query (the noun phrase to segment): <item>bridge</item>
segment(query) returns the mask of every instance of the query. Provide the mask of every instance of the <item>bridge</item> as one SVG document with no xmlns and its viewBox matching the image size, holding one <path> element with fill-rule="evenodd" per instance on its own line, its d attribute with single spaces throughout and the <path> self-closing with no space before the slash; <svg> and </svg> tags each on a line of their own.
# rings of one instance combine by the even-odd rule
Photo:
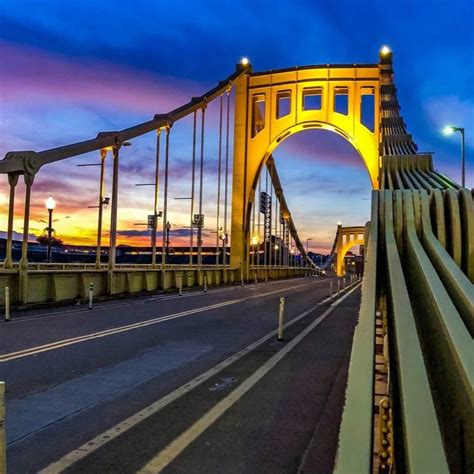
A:
<svg viewBox="0 0 474 474">
<path fill-rule="evenodd" d="M 244 419 L 253 437 L 260 412 L 273 416 L 261 402 L 263 396 L 276 408 L 276 399 L 290 400 L 288 381 L 315 391 L 326 368 L 333 380 L 324 395 L 329 402 L 314 408 L 326 423 L 329 448 L 323 452 L 317 447 L 323 434 L 300 418 L 293 427 L 292 413 L 279 413 L 290 426 L 287 433 L 315 430 L 311 439 L 294 437 L 304 456 L 292 466 L 310 473 L 314 462 L 324 463 L 336 472 L 472 472 L 474 466 L 473 376 L 472 339 L 474 324 L 474 193 L 434 169 L 432 153 L 419 153 L 401 115 L 394 80 L 392 51 L 383 48 L 377 64 L 307 66 L 255 73 L 245 58 L 231 75 L 210 91 L 171 112 L 158 114 L 148 121 L 120 131 L 100 132 L 96 138 L 44 151 L 11 151 L 0 162 L 0 174 L 6 175 L 10 187 L 6 255 L 0 275 L 0 287 L 9 287 L 11 303 L 24 307 L 33 303 L 86 300 L 92 282 L 94 298 L 140 293 L 138 299 L 116 305 L 102 302 L 99 310 L 110 318 L 119 318 L 113 326 L 88 320 L 83 313 L 69 311 L 62 321 L 60 310 L 18 313 L 17 323 L 2 328 L 9 342 L 0 357 L 14 386 L 11 405 L 15 417 L 9 449 L 17 469 L 26 471 L 35 465 L 18 456 L 25 440 L 60 420 L 86 409 L 86 402 L 77 399 L 73 408 L 64 406 L 64 394 L 56 383 L 70 394 L 109 380 L 79 422 L 84 434 L 45 455 L 33 450 L 32 459 L 47 471 L 104 469 L 127 450 L 127 438 L 135 449 L 156 434 L 150 423 L 155 415 L 160 423 L 177 427 L 125 461 L 130 472 L 159 472 L 168 466 L 187 471 L 198 452 L 219 444 L 226 435 L 225 426 L 208 433 L 207 428 L 229 410 L 228 422 L 238 424 L 230 409 L 240 397 L 249 414 L 256 405 L 262 411 Z M 290 136 L 306 129 L 324 129 L 336 133 L 353 145 L 366 167 L 373 188 L 370 220 L 365 226 L 345 227 L 338 223 L 331 256 L 318 268 L 308 256 L 286 201 L 272 152 Z M 31 263 L 29 259 L 30 204 L 36 175 L 52 163 L 92 152 L 100 154 L 97 248 L 94 264 Z M 145 135 L 154 141 L 156 153 L 150 225 L 151 247 L 149 264 L 117 263 L 118 204 L 120 164 L 133 140 Z M 127 403 L 123 413 L 111 413 L 112 425 L 92 420 L 102 401 L 109 398 L 116 373 L 90 360 L 79 344 L 147 327 L 152 332 L 135 337 L 135 346 L 152 347 L 151 335 L 166 343 L 153 327 L 160 324 L 172 342 L 161 351 L 152 350 L 134 359 L 130 343 L 123 339 L 125 360 L 112 345 L 110 360 L 120 365 L 119 373 L 139 372 L 141 378 L 126 377 L 128 386 L 146 382 L 160 393 L 158 402 L 148 390 Z M 190 241 L 186 264 L 172 263 L 169 247 L 169 168 L 173 127 L 187 116 L 192 118 L 192 178 L 189 201 Z M 218 168 L 214 255 L 204 257 L 203 170 L 207 153 L 208 133 L 217 137 Z M 52 364 L 51 353 L 71 346 L 70 361 L 86 373 L 99 370 L 97 379 L 66 377 L 67 366 L 61 361 L 47 378 L 50 386 L 36 380 L 26 360 L 41 353 L 49 354 L 41 364 Z M 271 295 L 285 295 L 292 304 L 284 349 L 270 345 L 275 335 L 268 310 Z M 25 180 L 21 259 L 15 262 L 12 255 L 15 192 L 19 179 Z M 103 248 L 104 162 L 113 159 L 110 244 Z M 207 351 L 215 333 L 229 343 L 229 335 L 243 341 L 238 350 L 226 360 L 212 352 L 207 365 L 191 361 Z M 365 262 L 362 283 L 355 276 L 345 280 L 344 254 L 354 245 L 363 245 Z M 270 370 L 299 343 L 308 361 L 315 357 L 315 364 L 299 362 L 280 379 Z M 245 466 L 243 453 L 253 448 L 263 470 L 265 455 L 256 447 L 238 446 L 239 458 L 216 455 L 222 466 Z M 178 384 L 152 385 L 159 373 L 150 368 L 164 362 L 176 368 Z M 60 409 L 33 416 L 43 387 Z M 343 366 L 331 367 L 323 348 L 333 340 Z M 197 422 L 187 427 L 165 409 L 180 407 Z M 188 353 L 184 354 L 182 328 L 202 336 L 193 338 Z M 283 457 L 291 442 L 270 442 L 274 455 Z M 143 292 L 174 289 L 179 295 L 143 297 Z M 294 280 L 334 268 L 335 276 Z M 262 337 L 254 341 L 242 331 L 245 322 Z M 235 299 L 225 300 L 223 284 L 234 285 Z M 202 326 L 181 318 L 204 312 Z M 77 331 L 69 321 L 75 313 L 86 331 Z M 257 362 L 259 349 L 272 354 L 261 366 Z M 267 372 L 268 390 L 253 388 Z M 31 344 L 21 342 L 22 327 L 31 333 Z M 150 319 L 150 307 L 159 300 L 158 316 Z M 206 119 L 212 104 L 217 105 L 215 120 Z M 200 306 L 182 291 L 208 301 Z M 15 367 L 29 374 L 23 386 Z M 209 393 L 218 394 L 214 405 L 204 402 Z M 262 311 L 262 320 L 255 324 L 249 315 Z M 56 322 L 44 330 L 42 316 Z M 249 366 L 259 369 L 241 381 Z M 61 428 L 56 425 L 55 439 L 61 440 Z M 242 305 L 243 311 L 219 308 Z M 366 121 L 366 108 L 372 112 L 373 120 Z M 207 473 L 218 468 L 210 460 Z M 197 405 L 206 407 L 199 414 L 193 411 Z M 94 347 L 97 357 L 109 357 Z M 158 245 L 160 217 L 162 243 Z M 228 313 L 229 329 L 223 327 Z M 129 312 L 139 320 L 132 323 Z"/>
</svg>

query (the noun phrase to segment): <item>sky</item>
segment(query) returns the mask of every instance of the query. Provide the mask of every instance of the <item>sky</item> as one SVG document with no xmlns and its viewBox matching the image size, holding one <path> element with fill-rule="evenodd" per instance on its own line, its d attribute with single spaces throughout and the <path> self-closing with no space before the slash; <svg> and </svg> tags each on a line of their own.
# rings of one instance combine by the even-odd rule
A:
<svg viewBox="0 0 474 474">
<path fill-rule="evenodd" d="M 379 46 L 387 43 L 393 50 L 396 83 L 403 116 L 421 151 L 434 151 L 435 168 L 460 182 L 459 136 L 445 137 L 439 132 L 445 124 L 462 126 L 466 129 L 467 187 L 474 187 L 474 65 L 474 6 L 471 0 L 324 1 L 320 0 L 182 1 L 136 0 L 132 2 L 77 0 L 1 0 L 0 11 L 0 160 L 8 150 L 43 150 L 95 137 L 99 131 L 119 130 L 150 119 L 156 113 L 165 113 L 210 89 L 233 72 L 241 56 L 249 57 L 255 72 L 307 64 L 377 63 Z M 360 157 L 344 139 L 329 132 L 306 131 L 290 137 L 277 148 L 274 154 L 289 206 L 302 239 L 310 238 L 312 250 L 329 251 L 338 221 L 346 225 L 362 225 L 370 218 L 370 181 Z M 44 167 L 36 177 L 32 197 L 32 234 L 40 235 L 45 226 L 45 199 L 52 193 L 57 202 L 54 226 L 58 237 L 69 243 L 94 244 L 98 209 L 89 208 L 97 203 L 98 168 L 76 167 L 80 164 L 99 162 L 97 152 Z M 153 177 L 156 134 L 149 134 L 136 140 L 122 152 L 119 199 L 119 243 L 148 244 L 149 234 L 142 225 L 153 206 L 151 187 L 135 187 L 136 183 L 150 183 Z M 175 245 L 186 244 L 189 221 L 189 201 L 173 199 L 190 195 L 192 124 L 190 117 L 174 127 L 171 136 L 170 173 L 170 205 L 171 238 Z M 207 138 L 204 184 L 205 242 L 211 245 L 215 238 L 216 220 L 217 135 Z M 6 229 L 8 184 L 5 177 L 0 177 L 0 237 Z M 22 232 L 23 186 L 17 186 L 15 232 Z M 218 104 L 210 104 L 208 129 L 217 124 Z M 110 195 L 111 159 L 107 161 L 106 195 Z M 104 233 L 108 230 L 109 209 L 106 213 Z"/>
</svg>

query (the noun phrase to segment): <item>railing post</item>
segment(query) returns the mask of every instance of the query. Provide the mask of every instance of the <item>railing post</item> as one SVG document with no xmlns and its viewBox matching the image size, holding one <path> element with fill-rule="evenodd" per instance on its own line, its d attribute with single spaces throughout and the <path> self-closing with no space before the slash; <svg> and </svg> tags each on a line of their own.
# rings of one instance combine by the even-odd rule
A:
<svg viewBox="0 0 474 474">
<path fill-rule="evenodd" d="M 89 302 L 88 309 L 91 310 L 92 310 L 93 306 L 93 289 L 94 287 L 93 282 L 90 282 L 89 289 Z"/>
<path fill-rule="evenodd" d="M 279 314 L 278 335 L 277 340 L 281 342 L 282 341 L 284 341 L 284 313 L 285 301 L 285 297 L 280 297 Z"/>
<path fill-rule="evenodd" d="M 5 287 L 5 308 L 4 321 L 7 322 L 10 320 L 10 289 L 9 287 Z"/>
</svg>

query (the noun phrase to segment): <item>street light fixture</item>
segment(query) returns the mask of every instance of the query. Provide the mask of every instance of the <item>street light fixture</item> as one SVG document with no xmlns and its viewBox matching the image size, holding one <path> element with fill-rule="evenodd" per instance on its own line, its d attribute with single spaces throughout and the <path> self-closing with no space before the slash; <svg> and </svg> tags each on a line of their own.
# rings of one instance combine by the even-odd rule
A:
<svg viewBox="0 0 474 474">
<path fill-rule="evenodd" d="M 48 211 L 49 216 L 48 221 L 48 239 L 47 258 L 47 262 L 51 264 L 51 246 L 52 240 L 51 242 L 52 236 L 52 215 L 54 210 L 56 206 L 56 202 L 52 196 L 51 194 L 46 201 L 45 205 Z"/>
<path fill-rule="evenodd" d="M 463 127 L 447 126 L 443 129 L 443 134 L 447 136 L 451 135 L 455 132 L 460 132 L 461 136 L 461 182 L 463 189 L 465 186 L 465 135 Z"/>
</svg>

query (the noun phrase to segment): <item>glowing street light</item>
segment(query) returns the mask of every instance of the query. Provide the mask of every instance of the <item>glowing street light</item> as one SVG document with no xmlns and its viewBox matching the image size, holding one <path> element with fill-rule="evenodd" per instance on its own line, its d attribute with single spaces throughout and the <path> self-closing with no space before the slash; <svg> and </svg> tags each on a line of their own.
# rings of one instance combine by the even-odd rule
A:
<svg viewBox="0 0 474 474">
<path fill-rule="evenodd" d="M 55 209 L 56 203 L 56 202 L 52 196 L 51 194 L 46 201 L 45 204 L 48 211 L 52 211 Z"/>
<path fill-rule="evenodd" d="M 255 235 L 253 236 L 252 236 L 251 240 L 251 244 L 253 245 L 257 245 L 259 242 L 259 236 Z"/>
<path fill-rule="evenodd" d="M 240 64 L 243 66 L 248 66 L 250 62 L 248 58 L 246 57 L 242 57 L 240 61 Z"/>
<path fill-rule="evenodd" d="M 380 50 L 380 54 L 383 56 L 385 56 L 392 52 L 391 51 L 390 47 L 386 45 L 383 45 Z"/>
<path fill-rule="evenodd" d="M 56 202 L 52 196 L 51 194 L 46 201 L 45 204 L 49 214 L 48 223 L 48 239 L 47 258 L 47 262 L 51 264 L 51 254 L 52 232 L 52 215 L 54 210 L 56 206 Z"/>
<path fill-rule="evenodd" d="M 443 128 L 443 134 L 447 136 L 451 135 L 455 132 L 460 132 L 461 136 L 461 182 L 463 189 L 465 186 L 465 135 L 463 127 L 447 126 Z"/>
</svg>

